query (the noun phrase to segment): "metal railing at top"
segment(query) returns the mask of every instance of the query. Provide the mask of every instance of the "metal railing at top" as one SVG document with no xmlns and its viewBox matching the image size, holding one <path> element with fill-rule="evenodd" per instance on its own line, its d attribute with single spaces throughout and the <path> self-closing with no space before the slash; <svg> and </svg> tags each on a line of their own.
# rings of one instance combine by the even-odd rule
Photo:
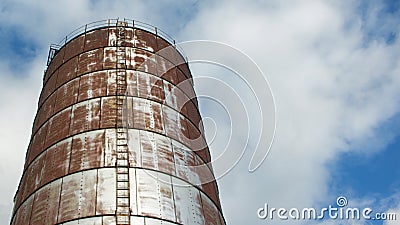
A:
<svg viewBox="0 0 400 225">
<path fill-rule="evenodd" d="M 125 22 L 127 27 L 134 28 L 138 28 L 143 30 L 148 31 L 164 39 L 170 43 L 183 57 L 186 63 L 187 59 L 182 48 L 178 44 L 177 46 L 174 39 L 166 33 L 158 28 L 147 23 L 135 20 L 129 19 L 122 19 L 124 20 L 118 19 L 110 19 L 97 21 L 86 24 L 74 30 L 65 36 L 61 41 L 56 44 L 51 44 L 48 57 L 47 66 L 48 66 L 55 55 L 59 49 L 60 49 L 71 40 L 80 35 L 87 32 L 97 29 L 105 27 L 116 26 L 118 22 Z"/>
</svg>

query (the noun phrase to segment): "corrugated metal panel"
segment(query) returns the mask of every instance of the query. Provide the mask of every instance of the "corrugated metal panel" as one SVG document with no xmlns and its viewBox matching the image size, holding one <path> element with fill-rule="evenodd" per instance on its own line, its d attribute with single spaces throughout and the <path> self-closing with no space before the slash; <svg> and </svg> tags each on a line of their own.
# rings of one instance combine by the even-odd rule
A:
<svg viewBox="0 0 400 225">
<path fill-rule="evenodd" d="M 108 76 L 107 85 L 107 96 L 114 95 L 116 94 L 116 71 L 114 70 L 108 70 L 107 72 Z"/>
<path fill-rule="evenodd" d="M 117 28 L 109 27 L 108 32 L 109 30 L 108 42 L 108 46 L 116 46 L 117 39 L 117 35 L 118 31 L 115 29 Z"/>
<path fill-rule="evenodd" d="M 74 79 L 62 86 L 57 90 L 56 99 L 54 108 L 54 112 L 57 112 L 77 102 L 77 98 L 79 86 L 79 79 Z"/>
<path fill-rule="evenodd" d="M 137 191 L 138 213 L 140 215 L 148 216 L 152 216 L 164 219 L 175 220 L 175 215 L 173 199 L 171 181 L 164 182 L 168 179 L 170 179 L 169 176 L 154 171 L 146 170 L 137 170 Z"/>
<path fill-rule="evenodd" d="M 72 135 L 86 131 L 90 130 L 97 129 L 99 128 L 100 116 L 100 98 L 96 98 L 98 99 L 93 99 L 89 100 L 76 104 L 72 106 L 72 110 L 70 130 L 70 135 Z"/>
<path fill-rule="evenodd" d="M 137 188 L 137 183 L 138 181 L 136 175 L 136 169 L 130 168 L 129 171 L 129 175 L 130 185 L 129 189 L 130 199 L 130 207 L 131 215 L 138 215 L 138 207 Z M 135 220 L 131 220 L 132 224 L 137 224 L 133 222 Z"/>
<path fill-rule="evenodd" d="M 176 174 L 179 177 L 195 185 L 202 183 L 199 177 L 199 176 L 196 172 L 196 167 L 200 161 L 196 160 L 196 154 L 191 151 L 190 149 L 183 145 L 172 140 L 172 144 L 174 155 Z"/>
<path fill-rule="evenodd" d="M 97 191 L 97 196 L 96 215 L 112 214 L 115 213 L 116 207 L 116 196 L 115 192 L 116 188 L 116 175 L 115 168 L 103 168 L 105 169 L 100 169 L 98 170 Z"/>
<path fill-rule="evenodd" d="M 174 52 L 176 52 L 175 48 L 173 47 L 167 42 L 163 39 L 159 37 L 156 37 L 157 43 L 157 48 L 156 52 L 160 55 L 167 59 L 168 59 L 173 63 L 177 62 L 176 61 Z"/>
<path fill-rule="evenodd" d="M 174 109 L 178 110 L 177 96 L 175 94 L 175 86 L 167 82 L 164 82 L 164 90 L 165 100 L 165 104 Z M 170 79 L 174 79 L 174 77 L 172 73 Z"/>
<path fill-rule="evenodd" d="M 211 225 L 221 225 L 224 223 L 220 220 L 222 219 L 218 209 L 217 208 L 213 202 L 206 196 L 202 193 L 201 194 L 201 199 L 203 206 L 203 210 L 205 218 L 206 223 L 204 224 Z"/>
<path fill-rule="evenodd" d="M 168 87 L 168 90 L 171 90 L 172 88 L 172 84 L 175 85 L 176 85 L 180 82 L 179 81 L 176 75 L 176 67 L 173 67 L 169 69 L 167 65 L 170 65 L 166 63 L 166 69 L 168 69 L 169 70 L 165 71 L 166 72 L 160 71 L 164 73 L 159 73 L 159 76 L 171 83 Z M 166 88 L 166 83 L 168 82 L 164 82 L 164 91 Z M 168 92 L 165 92 L 165 94 L 166 96 Z"/>
<path fill-rule="evenodd" d="M 49 97 L 43 104 L 39 110 L 37 116 L 36 115 L 34 126 L 32 132 L 35 133 L 44 122 L 53 115 L 53 111 L 56 97 L 56 95 L 54 92 L 53 94 L 49 96 Z"/>
<path fill-rule="evenodd" d="M 58 69 L 55 74 L 50 77 L 49 78 L 47 82 L 43 87 L 39 100 L 39 107 L 40 107 L 48 96 L 55 90 L 55 86 L 57 81 L 57 75 L 59 71 Z"/>
<path fill-rule="evenodd" d="M 34 195 L 32 195 L 23 203 L 15 215 L 14 219 L 13 220 L 12 225 L 24 225 L 29 224 L 30 217 L 31 217 Z"/>
<path fill-rule="evenodd" d="M 162 80 L 154 75 L 152 75 L 145 73 L 141 72 L 137 72 L 137 77 L 138 81 L 136 81 L 140 84 L 138 87 L 138 96 L 142 98 L 150 99 L 156 101 L 160 103 L 163 103 L 165 98 L 164 93 L 164 86 Z"/>
<path fill-rule="evenodd" d="M 146 52 L 141 51 L 136 49 L 132 52 L 136 55 L 134 55 L 135 62 L 135 66 L 137 70 L 155 75 L 157 75 L 156 61 L 155 54 L 150 54 L 150 55 Z M 138 61 L 135 60 L 137 59 Z"/>
<path fill-rule="evenodd" d="M 77 135 L 73 137 L 73 141 L 71 154 L 70 173 L 86 169 L 100 167 L 103 163 L 103 156 L 104 158 L 103 150 L 105 143 L 105 130 L 94 130 L 96 131 L 87 132 Z"/>
<path fill-rule="evenodd" d="M 104 50 L 103 68 L 104 69 L 109 69 L 116 68 L 116 47 L 105 47 Z"/>
<path fill-rule="evenodd" d="M 77 56 L 67 61 L 63 64 L 61 66 L 58 71 L 59 73 L 59 75 L 57 77 L 57 84 L 56 86 L 57 88 L 76 77 L 77 68 L 78 62 L 78 58 Z"/>
<path fill-rule="evenodd" d="M 65 62 L 74 56 L 75 56 L 83 51 L 84 41 L 85 36 L 80 36 L 74 39 L 69 43 L 65 46 L 65 50 L 64 61 Z"/>
<path fill-rule="evenodd" d="M 63 178 L 62 190 L 61 195 L 60 205 L 59 216 L 58 222 L 62 222 L 73 219 L 95 215 L 96 195 L 96 190 L 97 170 L 89 170 L 69 175 Z"/>
<path fill-rule="evenodd" d="M 176 210 L 177 222 L 183 224 L 206 224 L 205 221 L 202 209 L 201 200 L 199 191 L 195 188 L 180 180 L 172 177 L 173 188 L 174 192 L 175 206 Z"/>
<path fill-rule="evenodd" d="M 101 225 L 114 225 L 116 224 L 116 220 L 115 216 L 103 216 L 102 218 L 103 220 L 103 224 Z"/>
<path fill-rule="evenodd" d="M 95 72 L 84 75 L 80 77 L 80 81 L 79 92 L 78 101 L 82 101 L 88 99 L 102 96 L 106 96 L 107 90 L 107 79 L 108 79 L 106 71 L 98 71 L 100 72 Z"/>
<path fill-rule="evenodd" d="M 104 153 L 104 166 L 115 166 L 116 164 L 117 155 L 116 148 L 116 133 L 115 129 L 107 129 L 106 131 L 105 129 L 105 134 Z"/>
<path fill-rule="evenodd" d="M 130 167 L 134 167 L 141 166 L 142 157 L 141 150 L 139 135 L 139 130 L 133 129 L 129 129 L 128 132 L 128 140 L 129 160 L 129 165 Z"/>
<path fill-rule="evenodd" d="M 92 31 L 86 33 L 84 49 L 84 51 L 88 51 L 99 47 L 100 46 L 106 46 L 108 42 L 108 28 L 104 28 L 106 29 L 103 29 Z"/>
<path fill-rule="evenodd" d="M 169 139 L 164 136 L 151 132 L 144 131 L 140 131 L 140 136 L 142 163 L 142 167 L 157 170 L 173 175 L 175 174 L 174 161 L 174 156 L 172 150 L 171 143 L 170 139 Z"/>
<path fill-rule="evenodd" d="M 163 116 L 165 128 L 165 132 L 167 136 L 172 138 L 181 142 L 185 142 L 188 136 L 187 124 L 187 120 L 180 114 L 176 111 L 164 105 L 162 107 Z"/>
<path fill-rule="evenodd" d="M 71 147 L 72 137 L 58 143 L 50 148 L 46 151 L 45 160 L 45 164 L 43 170 L 43 175 L 41 181 L 41 185 L 45 184 L 52 180 L 62 177 L 68 173 L 70 158 Z"/>
<path fill-rule="evenodd" d="M 61 179 L 59 179 L 51 183 L 50 183 L 39 190 L 35 195 L 33 206 L 31 219 L 30 224 L 57 224 L 57 216 L 58 212 L 59 200 L 61 185 Z"/>
<path fill-rule="evenodd" d="M 149 100 L 138 98 L 134 98 L 133 103 L 133 107 L 134 113 L 133 111 L 134 119 L 134 127 L 136 128 L 149 130 L 154 131 L 159 133 L 163 133 L 164 129 L 163 124 L 161 110 L 161 104 Z"/>
<path fill-rule="evenodd" d="M 135 47 L 141 48 L 146 50 L 149 51 L 154 52 L 157 48 L 157 44 L 156 39 L 154 35 L 146 31 L 144 31 L 140 29 L 135 29 L 135 34 L 134 36 L 136 40 L 136 44 Z"/>
<path fill-rule="evenodd" d="M 159 77 L 164 77 L 164 79 L 168 78 L 169 77 L 165 77 L 168 70 L 169 71 L 175 67 L 173 63 L 163 57 L 156 55 L 157 67 L 157 73 Z M 171 81 L 167 79 L 167 80 L 171 82 Z"/>
<path fill-rule="evenodd" d="M 114 97 L 106 97 L 101 99 L 101 116 L 100 127 L 102 128 L 106 128 L 115 127 L 116 121 L 116 98 Z"/>
<path fill-rule="evenodd" d="M 45 142 L 48 131 L 48 124 L 50 123 L 47 123 L 42 126 L 32 138 L 31 142 L 28 149 L 28 153 L 25 165 L 25 169 L 33 159 L 42 152 L 45 147 Z"/>
<path fill-rule="evenodd" d="M 125 30 L 125 37 L 124 41 L 123 46 L 132 47 L 136 46 L 135 45 L 136 40 L 134 38 L 134 30 L 135 29 L 131 28 L 126 27 Z"/>
<path fill-rule="evenodd" d="M 137 73 L 138 72 L 129 70 L 128 72 L 127 70 L 127 95 L 130 96 L 138 96 L 138 87 L 137 83 L 138 83 L 137 77 Z"/>
<path fill-rule="evenodd" d="M 47 134 L 44 148 L 50 146 L 56 142 L 67 136 L 68 136 L 69 131 L 69 127 L 71 110 L 68 108 L 64 110 L 57 114 L 49 120 L 49 128 Z"/>
<path fill-rule="evenodd" d="M 78 75 L 94 71 L 100 70 L 102 69 L 103 55 L 103 50 L 102 48 L 100 49 L 96 49 L 86 52 L 82 53 L 79 57 L 78 68 Z"/>
</svg>

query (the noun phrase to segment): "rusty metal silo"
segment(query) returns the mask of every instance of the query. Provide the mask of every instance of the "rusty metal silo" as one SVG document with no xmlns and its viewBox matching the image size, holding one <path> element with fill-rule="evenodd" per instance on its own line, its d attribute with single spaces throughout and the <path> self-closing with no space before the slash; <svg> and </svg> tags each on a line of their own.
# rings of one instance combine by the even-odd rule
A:
<svg viewBox="0 0 400 225">
<path fill-rule="evenodd" d="M 184 57 L 168 35 L 147 24 L 129 20 L 106 20 L 86 25 L 68 35 L 61 45 L 51 47 L 48 66 L 43 78 L 43 86 L 33 127 L 31 139 L 26 155 L 24 171 L 14 201 L 14 208 L 11 220 L 11 225 L 66 224 L 91 224 L 95 225 L 118 224 L 152 225 L 161 224 L 224 224 L 216 183 L 213 177 L 209 151 L 203 135 L 202 125 L 189 68 Z"/>
</svg>

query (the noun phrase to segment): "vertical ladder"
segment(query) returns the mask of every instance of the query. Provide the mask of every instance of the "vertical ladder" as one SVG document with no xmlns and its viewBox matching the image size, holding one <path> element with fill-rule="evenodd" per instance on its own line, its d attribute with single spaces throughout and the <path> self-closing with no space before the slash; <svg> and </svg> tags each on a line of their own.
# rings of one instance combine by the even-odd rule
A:
<svg viewBox="0 0 400 225">
<path fill-rule="evenodd" d="M 122 21 L 117 21 L 116 28 L 117 26 L 117 48 L 116 53 L 117 57 L 116 74 L 117 91 L 116 96 L 116 115 L 117 113 L 116 124 L 117 157 L 116 166 L 116 180 L 117 184 L 116 197 L 116 225 L 123 225 L 130 224 L 130 198 L 129 169 L 128 146 L 127 140 L 128 138 L 126 122 L 126 118 L 124 118 L 124 104 L 126 104 L 126 97 L 125 95 L 127 87 L 126 64 L 126 52 L 124 44 L 126 36 L 126 29 L 127 23 Z"/>
</svg>

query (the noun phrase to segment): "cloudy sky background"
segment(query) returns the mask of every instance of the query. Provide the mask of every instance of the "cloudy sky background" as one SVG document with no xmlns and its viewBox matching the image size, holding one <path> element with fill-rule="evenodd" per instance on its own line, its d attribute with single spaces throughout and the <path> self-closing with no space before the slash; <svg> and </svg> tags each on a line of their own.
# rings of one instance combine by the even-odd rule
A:
<svg viewBox="0 0 400 225">
<path fill-rule="evenodd" d="M 275 141 L 270 153 L 260 168 L 253 173 L 249 173 L 247 169 L 256 141 L 250 140 L 248 150 L 238 164 L 225 176 L 219 180 L 220 194 L 225 218 L 229 225 L 255 224 L 265 224 L 269 222 L 257 219 L 256 211 L 266 203 L 273 207 L 312 207 L 319 208 L 334 204 L 339 195 L 347 196 L 351 207 L 370 207 L 376 212 L 397 212 L 400 220 L 400 168 L 397 163 L 400 158 L 400 40 L 400 3 L 396 1 L 363 1 L 351 0 L 345 1 L 269 0 L 171 1 L 91 1 L 85 0 L 33 2 L 29 0 L 0 0 L 0 122 L 2 126 L 0 133 L 1 152 L 0 157 L 0 224 L 8 224 L 13 198 L 22 172 L 23 164 L 35 113 L 50 43 L 57 43 L 67 33 L 88 22 L 110 18 L 129 18 L 146 22 L 159 27 L 180 42 L 199 39 L 218 41 L 231 45 L 247 54 L 262 70 L 269 82 L 275 96 L 277 115 L 277 127 Z M 194 77 L 213 76 L 232 84 L 246 101 L 249 94 L 229 73 L 218 68 L 192 66 Z M 226 133 L 230 128 L 226 115 L 208 101 L 201 101 L 202 114 L 213 117 L 218 125 L 217 133 Z M 400 224 L 395 222 L 369 221 L 340 221 L 339 224 Z M 216 94 L 212 83 L 198 84 L 197 92 Z M 308 221 L 276 221 L 272 224 L 319 224 Z M 213 155 L 219 154 L 224 143 L 216 141 L 212 146 Z M 247 108 L 251 113 L 255 110 L 252 99 L 248 99 Z M 249 121 L 252 128 L 262 125 L 254 119 Z M 338 220 L 318 222 L 324 224 L 338 224 Z M 222 140 L 224 135 L 217 136 Z"/>
</svg>

